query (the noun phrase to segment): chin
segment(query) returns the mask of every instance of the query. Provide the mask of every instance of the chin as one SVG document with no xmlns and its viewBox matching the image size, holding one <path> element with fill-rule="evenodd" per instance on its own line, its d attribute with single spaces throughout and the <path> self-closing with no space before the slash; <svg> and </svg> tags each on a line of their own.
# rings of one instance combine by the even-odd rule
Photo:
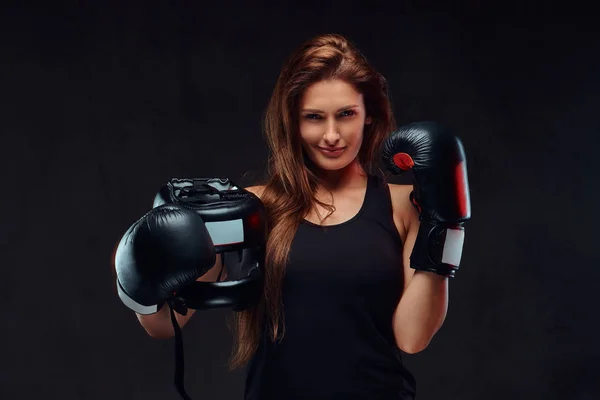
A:
<svg viewBox="0 0 600 400">
<path fill-rule="evenodd" d="M 320 169 L 326 171 L 337 171 L 342 170 L 350 166 L 350 162 L 345 162 L 347 163 L 317 163 L 316 166 Z"/>
<path fill-rule="evenodd" d="M 319 155 L 315 155 L 311 160 L 314 165 L 318 168 L 325 171 L 337 171 L 345 169 L 351 166 L 355 158 L 345 157 L 341 157 L 338 159 L 330 159 L 324 158 Z"/>
</svg>

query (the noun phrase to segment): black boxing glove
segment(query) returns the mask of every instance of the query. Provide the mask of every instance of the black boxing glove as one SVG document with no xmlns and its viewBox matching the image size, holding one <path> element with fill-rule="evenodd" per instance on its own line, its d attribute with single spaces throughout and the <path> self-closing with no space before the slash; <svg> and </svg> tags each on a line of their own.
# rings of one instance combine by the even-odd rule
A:
<svg viewBox="0 0 600 400">
<path fill-rule="evenodd" d="M 464 222 L 471 218 L 470 199 L 465 154 L 461 141 L 447 129 L 434 122 L 418 122 L 403 126 L 391 134 L 383 145 L 382 159 L 388 170 L 394 174 L 400 174 L 412 168 L 414 177 L 411 201 L 420 213 L 420 229 L 410 259 L 412 268 L 432 272 L 449 277 L 454 277 L 461 261 L 464 238 Z"/>
<path fill-rule="evenodd" d="M 151 210 L 131 226 L 123 236 L 117 248 L 114 259 L 117 276 L 117 285 L 119 297 L 127 307 L 139 314 L 151 314 L 157 312 L 165 302 L 173 298 L 178 290 L 195 281 L 213 267 L 216 261 L 216 255 L 212 241 L 203 221 L 195 212 L 173 204 L 166 204 Z"/>
</svg>

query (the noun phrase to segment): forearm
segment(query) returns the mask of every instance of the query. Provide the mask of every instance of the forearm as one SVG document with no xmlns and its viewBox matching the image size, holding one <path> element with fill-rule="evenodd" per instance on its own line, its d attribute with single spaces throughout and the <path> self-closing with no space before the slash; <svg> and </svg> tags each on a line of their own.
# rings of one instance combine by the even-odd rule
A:
<svg viewBox="0 0 600 400">
<path fill-rule="evenodd" d="M 168 304 L 163 304 L 163 306 L 157 313 L 146 315 L 136 314 L 138 320 L 142 326 L 151 337 L 161 339 L 173 337 L 175 334 L 170 314 L 170 310 Z M 217 254 L 216 261 L 212 268 L 196 280 L 202 282 L 212 282 L 217 281 L 217 277 L 222 273 L 221 280 L 224 280 L 228 277 L 226 271 L 221 271 L 223 266 L 222 261 L 221 254 Z M 179 326 L 182 329 L 195 312 L 195 309 L 188 309 L 187 313 L 185 316 L 176 312 L 174 313 Z"/>
<path fill-rule="evenodd" d="M 408 353 L 416 353 L 426 348 L 433 337 L 443 324 L 446 316 L 448 305 L 448 278 L 431 272 L 415 271 L 415 272 L 402 297 L 394 313 L 393 322 L 393 328 L 397 344 L 400 349 Z"/>
<path fill-rule="evenodd" d="M 164 339 L 173 337 L 175 333 L 174 330 L 171 319 L 169 306 L 166 303 L 157 313 L 146 315 L 136 314 L 138 320 L 142 326 L 151 337 L 158 339 Z M 189 308 L 187 314 L 185 316 L 175 312 L 175 316 L 179 326 L 182 328 L 193 314 L 195 311 Z"/>
</svg>

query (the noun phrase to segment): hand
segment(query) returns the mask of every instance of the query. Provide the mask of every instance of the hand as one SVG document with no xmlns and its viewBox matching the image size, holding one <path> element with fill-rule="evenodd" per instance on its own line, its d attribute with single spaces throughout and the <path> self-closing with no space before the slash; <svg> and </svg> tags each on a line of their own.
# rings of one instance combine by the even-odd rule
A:
<svg viewBox="0 0 600 400">
<path fill-rule="evenodd" d="M 151 314 L 159 311 L 164 302 L 173 297 L 177 290 L 193 282 L 215 265 L 216 257 L 213 243 L 201 217 L 195 212 L 173 204 L 168 204 L 154 208 L 130 227 L 121 239 L 115 254 L 115 267 L 117 274 L 117 283 L 119 296 L 125 305 L 139 314 Z"/>
</svg>

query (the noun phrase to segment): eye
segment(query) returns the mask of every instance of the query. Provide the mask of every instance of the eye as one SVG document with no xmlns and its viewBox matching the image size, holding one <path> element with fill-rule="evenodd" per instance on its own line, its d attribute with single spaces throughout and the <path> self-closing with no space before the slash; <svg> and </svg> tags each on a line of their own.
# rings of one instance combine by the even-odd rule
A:
<svg viewBox="0 0 600 400">
<path fill-rule="evenodd" d="M 342 118 L 343 117 L 352 116 L 356 114 L 356 112 L 352 110 L 346 110 L 341 113 Z"/>
<path fill-rule="evenodd" d="M 311 114 L 306 114 L 304 117 L 307 119 L 320 119 L 320 115 L 318 114 L 314 114 L 315 113 Z"/>
</svg>

